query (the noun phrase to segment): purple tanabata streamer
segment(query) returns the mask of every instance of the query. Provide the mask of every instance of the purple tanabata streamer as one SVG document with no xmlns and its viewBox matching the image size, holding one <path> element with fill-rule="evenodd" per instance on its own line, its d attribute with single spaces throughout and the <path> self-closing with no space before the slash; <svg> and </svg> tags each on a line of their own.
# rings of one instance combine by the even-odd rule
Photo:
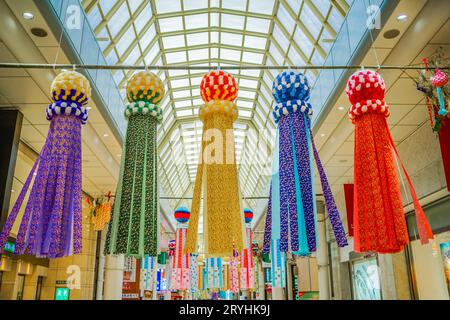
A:
<svg viewBox="0 0 450 320">
<path fill-rule="evenodd" d="M 33 185 L 20 226 L 16 242 L 16 253 L 21 254 L 25 252 L 40 257 L 55 258 L 70 255 L 73 247 L 73 253 L 81 253 L 81 225 L 82 220 L 81 209 L 81 122 L 78 117 L 71 115 L 57 115 L 52 118 L 47 138 L 43 148 L 30 173 L 0 235 L 0 252 L 2 252 L 4 245 L 13 225 L 30 184 L 37 166 L 39 164 Z"/>
<path fill-rule="evenodd" d="M 333 229 L 336 241 L 339 247 L 343 247 L 347 245 L 347 241 L 344 229 L 340 219 L 339 213 L 337 208 L 325 173 L 318 154 L 317 150 L 315 146 L 309 118 L 307 118 L 306 121 L 307 128 L 310 132 L 311 142 L 316 163 L 321 181 L 323 192 L 324 197 L 328 213 Z"/>
<path fill-rule="evenodd" d="M 290 124 L 290 117 L 282 117 L 279 123 L 280 136 L 279 137 L 279 153 L 280 165 L 279 164 L 280 185 L 280 250 L 284 252 L 288 252 L 289 242 L 289 237 L 291 242 L 291 247 L 293 251 L 298 251 L 298 224 L 297 217 L 296 196 L 293 159 L 291 135 Z M 290 238 L 289 235 L 289 225 L 290 227 Z"/>
<path fill-rule="evenodd" d="M 270 251 L 271 229 L 272 223 L 272 182 L 270 182 L 270 185 L 269 198 L 266 216 L 265 226 L 264 233 L 263 248 L 262 252 L 267 253 L 267 255 Z"/>
</svg>

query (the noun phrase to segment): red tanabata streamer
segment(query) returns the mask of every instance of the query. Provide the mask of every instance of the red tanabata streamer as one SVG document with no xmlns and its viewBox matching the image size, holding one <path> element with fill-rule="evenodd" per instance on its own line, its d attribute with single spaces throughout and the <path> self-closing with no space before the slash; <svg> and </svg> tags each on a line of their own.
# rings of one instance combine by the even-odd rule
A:
<svg viewBox="0 0 450 320">
<path fill-rule="evenodd" d="M 352 105 L 348 115 L 355 126 L 354 186 L 354 250 L 358 252 L 375 251 L 379 253 L 393 253 L 401 251 L 408 242 L 408 234 L 396 169 L 394 162 L 396 157 L 400 162 L 408 183 L 415 209 L 417 227 L 421 242 L 425 244 L 434 237 L 405 167 L 399 157 L 389 130 L 386 119 L 389 115 L 389 109 L 384 100 L 385 96 L 385 82 L 378 73 L 368 70 L 361 70 L 353 74 L 348 81 L 346 93 Z"/>
</svg>

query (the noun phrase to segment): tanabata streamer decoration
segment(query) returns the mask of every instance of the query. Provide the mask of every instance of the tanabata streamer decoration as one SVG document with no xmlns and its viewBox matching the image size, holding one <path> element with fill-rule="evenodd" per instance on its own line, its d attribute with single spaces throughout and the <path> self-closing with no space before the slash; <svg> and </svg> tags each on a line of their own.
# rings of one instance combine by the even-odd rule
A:
<svg viewBox="0 0 450 320">
<path fill-rule="evenodd" d="M 127 84 L 127 96 L 130 103 L 126 106 L 125 117 L 129 120 L 121 160 L 121 165 L 112 219 L 108 233 L 106 247 L 106 254 L 123 254 L 140 257 L 146 255 L 157 256 L 159 247 L 159 200 L 157 178 L 157 140 L 156 131 L 157 125 L 162 119 L 162 109 L 156 104 L 162 100 L 164 93 L 164 87 L 162 81 L 155 75 L 147 70 L 134 74 Z"/>
<path fill-rule="evenodd" d="M 141 262 L 140 285 L 141 290 L 148 290 L 153 291 L 155 283 L 156 274 L 157 266 L 157 257 L 147 256 L 140 260 Z"/>
<path fill-rule="evenodd" d="M 284 72 L 278 75 L 274 81 L 272 90 L 276 103 L 273 115 L 278 126 L 272 166 L 272 177 L 268 207 L 266 218 L 263 251 L 268 253 L 272 242 L 278 244 L 272 248 L 286 252 L 292 252 L 297 255 L 306 256 L 316 251 L 316 208 L 313 167 L 313 154 L 316 161 L 322 186 L 325 203 L 338 246 L 342 247 L 348 244 L 337 208 L 325 173 L 316 150 L 311 129 L 312 106 L 307 102 L 311 93 L 307 78 L 301 73 L 296 73 L 292 71 Z"/>
<path fill-rule="evenodd" d="M 444 116 L 448 113 L 445 107 L 445 104 L 443 96 L 441 89 L 441 87 L 445 86 L 448 82 L 448 78 L 446 74 L 442 71 L 438 69 L 432 78 L 432 84 L 436 89 L 439 103 L 440 107 L 439 112 L 438 110 L 439 115 Z"/>
<path fill-rule="evenodd" d="M 240 292 L 239 291 L 239 273 L 238 266 L 239 262 L 238 253 L 237 251 L 233 251 L 233 255 L 230 257 L 229 268 L 229 290 L 234 293 Z"/>
<path fill-rule="evenodd" d="M 222 271 L 223 271 L 222 264 L 223 263 L 222 258 L 213 257 L 215 258 L 207 258 L 205 262 L 204 281 L 204 289 L 218 289 L 222 288 L 223 284 L 223 280 Z"/>
<path fill-rule="evenodd" d="M 255 273 L 253 257 L 252 252 L 252 244 L 253 236 L 251 226 L 251 222 L 253 218 L 253 211 L 248 208 L 244 208 L 244 217 L 246 225 L 246 238 L 247 242 L 245 248 L 242 250 L 240 258 L 241 262 L 240 275 L 240 285 L 241 289 L 253 289 L 255 281 Z"/>
<path fill-rule="evenodd" d="M 192 293 L 196 293 L 199 289 L 198 285 L 199 283 L 198 264 L 198 254 L 189 254 L 190 262 L 189 264 L 190 268 L 190 290 Z"/>
<path fill-rule="evenodd" d="M 355 126 L 354 185 L 354 250 L 358 252 L 375 251 L 381 253 L 393 253 L 401 251 L 408 242 L 408 234 L 394 159 L 399 159 L 408 183 L 414 204 L 419 235 L 423 245 L 433 238 L 433 235 L 406 170 L 398 155 L 386 119 L 389 115 L 389 108 L 385 102 L 385 83 L 381 76 L 376 72 L 368 70 L 361 70 L 353 74 L 348 81 L 346 92 L 351 103 L 349 117 Z"/>
<path fill-rule="evenodd" d="M 286 253 L 279 250 L 280 243 L 280 239 L 275 239 L 277 240 L 272 240 L 270 251 L 271 257 L 271 280 L 273 288 L 286 288 Z"/>
<path fill-rule="evenodd" d="M 183 253 L 186 239 L 187 223 L 189 219 L 190 213 L 188 209 L 184 207 L 179 207 L 181 208 L 176 209 L 174 215 L 178 223 L 177 224 L 174 254 L 172 258 L 172 264 L 171 287 L 172 290 L 187 290 L 191 288 L 190 277 L 191 270 L 189 265 L 190 261 L 189 253 Z"/>
<path fill-rule="evenodd" d="M 233 127 L 233 122 L 237 119 L 238 113 L 236 104 L 232 101 L 236 100 L 238 88 L 234 77 L 223 71 L 212 71 L 204 75 L 200 85 L 200 93 L 204 102 L 199 111 L 199 118 L 203 122 L 202 145 L 194 188 L 191 212 L 191 220 L 189 224 L 186 245 L 186 252 L 192 253 L 197 252 L 197 241 L 199 214 L 202 189 L 204 194 L 203 200 L 204 242 L 204 250 L 207 255 L 217 257 L 231 256 L 234 242 L 237 250 L 243 250 L 243 238 L 242 213 L 240 207 L 240 201 L 237 168 L 235 158 L 235 151 Z M 214 140 L 209 145 L 206 141 Z"/>
<path fill-rule="evenodd" d="M 87 122 L 88 113 L 85 107 L 91 95 L 91 90 L 88 80 L 81 74 L 75 71 L 63 71 L 56 76 L 51 86 L 51 94 L 53 102 L 46 108 L 46 117 L 50 122 L 50 128 L 43 147 L 28 176 L 0 235 L 0 253 L 3 252 L 5 244 L 20 210 L 28 189 L 34 179 L 30 194 L 22 217 L 16 241 L 15 254 L 30 254 L 38 257 L 57 258 L 82 253 L 82 193 L 81 186 L 82 150 L 81 127 Z"/>
<path fill-rule="evenodd" d="M 102 197 L 94 200 L 92 205 L 93 209 L 91 213 L 91 222 L 94 231 L 102 231 L 111 220 L 111 213 L 112 207 L 111 198 L 109 195 L 106 197 Z"/>
</svg>

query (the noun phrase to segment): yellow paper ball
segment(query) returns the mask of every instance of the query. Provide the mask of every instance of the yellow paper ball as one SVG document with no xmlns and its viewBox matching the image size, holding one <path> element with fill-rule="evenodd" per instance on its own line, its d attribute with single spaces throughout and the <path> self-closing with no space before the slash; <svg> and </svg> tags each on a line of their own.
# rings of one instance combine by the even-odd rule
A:
<svg viewBox="0 0 450 320">
<path fill-rule="evenodd" d="M 135 74 L 128 80 L 126 89 L 128 100 L 131 102 L 142 101 L 146 101 L 153 104 L 156 104 L 161 101 L 164 95 L 164 87 L 163 83 L 159 77 L 153 73 L 149 71 L 140 71 Z"/>
<path fill-rule="evenodd" d="M 83 105 L 87 104 L 91 96 L 91 89 L 90 84 L 86 77 L 80 73 L 76 71 L 72 70 L 68 71 L 66 70 L 61 72 L 56 76 L 51 85 L 51 95 L 53 100 L 56 101 L 60 100 L 67 101 L 74 101 L 79 103 Z"/>
</svg>

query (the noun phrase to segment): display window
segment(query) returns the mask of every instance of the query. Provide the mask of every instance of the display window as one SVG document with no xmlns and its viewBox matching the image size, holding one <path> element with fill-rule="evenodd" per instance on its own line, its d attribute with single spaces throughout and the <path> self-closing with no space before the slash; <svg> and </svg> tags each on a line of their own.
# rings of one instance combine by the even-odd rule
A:
<svg viewBox="0 0 450 320">
<path fill-rule="evenodd" d="M 377 258 L 369 258 L 360 260 L 352 261 L 351 265 L 352 267 L 352 282 L 353 298 L 356 300 L 382 300 L 381 290 L 378 267 Z"/>
</svg>

